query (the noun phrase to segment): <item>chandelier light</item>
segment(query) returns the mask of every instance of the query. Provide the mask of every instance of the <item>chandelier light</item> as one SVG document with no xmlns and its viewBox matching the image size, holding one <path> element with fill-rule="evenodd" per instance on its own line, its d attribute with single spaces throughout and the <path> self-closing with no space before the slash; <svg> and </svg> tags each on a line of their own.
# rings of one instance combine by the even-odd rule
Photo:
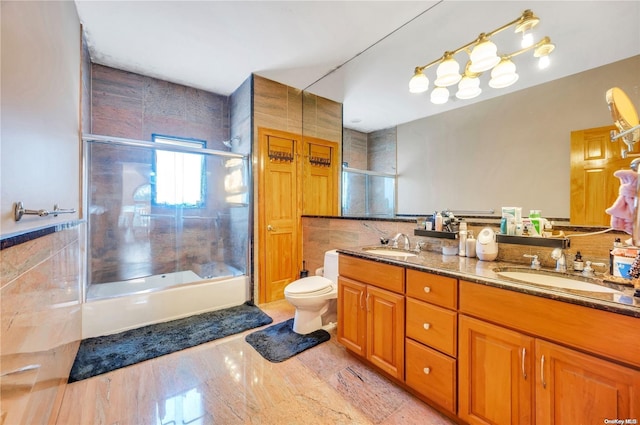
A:
<svg viewBox="0 0 640 425">
<path fill-rule="evenodd" d="M 478 96 L 481 92 L 479 76 L 484 72 L 491 70 L 491 78 L 488 84 L 492 88 L 502 88 L 510 86 L 520 78 L 516 72 L 516 66 L 511 59 L 516 56 L 532 50 L 535 57 L 539 58 L 538 66 L 542 70 L 550 65 L 549 56 L 555 47 L 548 36 L 535 43 L 531 31 L 541 20 L 530 10 L 525 10 L 520 17 L 488 33 L 482 33 L 473 41 L 452 51 L 446 51 L 443 56 L 423 66 L 417 66 L 409 83 L 409 92 L 414 93 L 422 93 L 429 90 L 429 80 L 424 71 L 437 64 L 435 87 L 431 93 L 430 100 L 435 104 L 442 104 L 447 102 L 449 97 L 449 91 L 446 87 L 458 84 L 456 97 L 460 99 L 471 99 Z M 498 47 L 490 38 L 498 33 L 510 27 L 515 27 L 514 33 L 522 35 L 521 49 L 509 54 L 498 54 Z M 469 57 L 465 65 L 464 73 L 460 74 L 460 65 L 454 56 L 462 51 L 466 52 Z"/>
</svg>

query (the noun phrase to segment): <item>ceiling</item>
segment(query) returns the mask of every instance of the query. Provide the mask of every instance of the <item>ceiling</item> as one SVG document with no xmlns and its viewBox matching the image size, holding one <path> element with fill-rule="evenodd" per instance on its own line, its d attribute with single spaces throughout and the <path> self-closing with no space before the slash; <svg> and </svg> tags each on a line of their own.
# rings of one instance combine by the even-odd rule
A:
<svg viewBox="0 0 640 425">
<path fill-rule="evenodd" d="M 96 63 L 228 96 L 252 73 L 344 103 L 344 126 L 367 132 L 414 120 L 570 75 L 640 54 L 640 1 L 363 1 L 75 1 L 89 48 L 91 60 Z M 520 78 L 513 86 L 503 89 L 490 89 L 483 80 L 483 94 L 476 99 L 463 101 L 452 98 L 446 105 L 432 105 L 427 94 L 408 94 L 408 82 L 415 66 L 425 64 L 493 29 L 519 17 L 524 9 L 532 9 L 541 20 L 534 32 L 537 40 L 546 34 L 556 46 L 550 68 L 537 71 L 531 53 L 514 58 Z M 517 51 L 516 38 L 511 29 L 493 37 L 500 53 Z M 456 56 L 462 67 L 468 58 L 463 51 Z M 436 77 L 434 67 L 426 71 L 431 81 Z M 634 103 L 639 99 L 637 91 L 629 94 Z"/>
</svg>

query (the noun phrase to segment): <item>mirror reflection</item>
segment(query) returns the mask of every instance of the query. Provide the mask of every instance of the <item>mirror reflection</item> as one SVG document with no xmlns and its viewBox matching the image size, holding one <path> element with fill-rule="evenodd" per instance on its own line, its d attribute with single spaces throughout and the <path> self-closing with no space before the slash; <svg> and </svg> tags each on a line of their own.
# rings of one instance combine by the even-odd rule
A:
<svg viewBox="0 0 640 425">
<path fill-rule="evenodd" d="M 613 158 L 618 166 L 623 145 L 609 141 L 609 130 L 614 128 L 604 95 L 613 86 L 619 87 L 629 95 L 633 104 L 640 105 L 640 51 L 639 2 L 492 2 L 441 2 L 308 88 L 309 92 L 343 103 L 343 161 L 348 167 L 397 174 L 397 214 L 420 215 L 443 209 L 496 216 L 504 205 L 519 205 L 525 210 L 540 209 L 545 217 L 571 220 L 572 224 L 607 225 L 609 218 L 603 211 L 611 202 L 604 198 L 601 206 L 593 206 L 589 191 L 579 186 L 596 171 L 592 154 L 587 162 L 577 151 Z M 523 54 L 513 58 L 519 77 L 516 83 L 504 88 L 489 87 L 490 71 L 479 76 L 482 93 L 473 99 L 463 100 L 455 97 L 455 85 L 446 103 L 438 106 L 430 101 L 430 93 L 409 93 L 409 82 L 416 67 L 442 57 L 444 53 L 475 39 L 481 32 L 498 27 L 521 15 L 526 8 L 532 10 L 541 22 L 532 30 L 536 40 L 548 35 L 556 46 L 547 69 L 539 71 L 535 55 Z M 510 30 L 494 36 L 499 53 L 516 51 L 521 39 Z M 616 199 L 618 180 L 602 182 L 591 191 L 606 191 L 605 198 Z M 398 157 L 394 164 L 381 166 L 369 159 L 376 150 L 385 150 L 389 157 Z M 358 163 L 357 143 L 365 144 L 367 161 Z M 436 74 L 436 66 L 426 70 L 432 89 Z M 464 51 L 460 56 L 460 72 L 464 71 Z M 613 23 L 617 31 L 600 31 Z M 574 19 L 580 10 L 581 20 Z M 622 162 L 627 168 L 630 160 Z"/>
</svg>

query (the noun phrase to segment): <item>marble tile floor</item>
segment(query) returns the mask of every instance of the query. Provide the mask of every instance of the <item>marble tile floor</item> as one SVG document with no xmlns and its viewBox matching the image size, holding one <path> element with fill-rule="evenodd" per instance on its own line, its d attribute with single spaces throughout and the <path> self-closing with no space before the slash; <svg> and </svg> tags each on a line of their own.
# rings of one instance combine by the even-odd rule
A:
<svg viewBox="0 0 640 425">
<path fill-rule="evenodd" d="M 337 343 L 334 331 L 331 340 L 281 363 L 271 363 L 260 356 L 243 338 L 249 331 L 67 385 L 56 425 L 98 425 L 152 424 L 156 425 L 263 424 L 273 425 L 288 424 L 397 424 L 448 425 L 454 423 L 360 362 Z M 294 309 L 284 300 L 259 306 L 278 323 L 293 316 Z"/>
</svg>

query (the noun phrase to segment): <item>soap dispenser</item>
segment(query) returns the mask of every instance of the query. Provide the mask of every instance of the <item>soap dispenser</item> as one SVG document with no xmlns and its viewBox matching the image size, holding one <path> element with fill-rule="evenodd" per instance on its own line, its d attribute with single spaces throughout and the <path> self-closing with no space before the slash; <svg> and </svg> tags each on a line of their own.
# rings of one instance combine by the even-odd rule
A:
<svg viewBox="0 0 640 425">
<path fill-rule="evenodd" d="M 476 241 L 472 230 L 468 230 L 467 234 L 466 243 L 465 255 L 470 258 L 475 258 L 476 256 Z"/>
</svg>

